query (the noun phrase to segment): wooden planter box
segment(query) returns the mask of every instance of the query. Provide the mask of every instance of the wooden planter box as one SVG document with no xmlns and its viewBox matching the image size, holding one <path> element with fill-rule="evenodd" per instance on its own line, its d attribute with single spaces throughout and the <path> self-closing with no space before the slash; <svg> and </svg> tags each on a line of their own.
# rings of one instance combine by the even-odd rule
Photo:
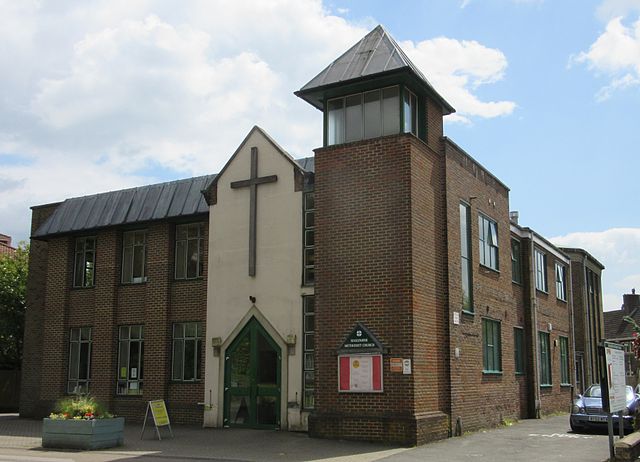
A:
<svg viewBox="0 0 640 462">
<path fill-rule="evenodd" d="M 44 418 L 42 430 L 42 446 L 49 448 L 80 449 L 90 450 L 124 445 L 124 423 L 125 419 L 122 417 L 91 420 L 63 420 Z"/>
</svg>

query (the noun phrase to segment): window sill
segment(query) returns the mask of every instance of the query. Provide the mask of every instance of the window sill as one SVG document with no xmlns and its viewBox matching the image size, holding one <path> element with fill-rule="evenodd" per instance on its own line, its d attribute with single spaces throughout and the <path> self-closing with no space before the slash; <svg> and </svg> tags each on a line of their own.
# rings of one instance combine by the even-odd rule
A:
<svg viewBox="0 0 640 462">
<path fill-rule="evenodd" d="M 95 287 L 95 285 L 91 285 L 93 286 L 73 286 L 72 285 L 71 290 L 87 290 L 94 289 Z"/>
<path fill-rule="evenodd" d="M 197 276 L 199 277 L 189 278 L 173 278 L 173 282 L 184 282 L 199 281 L 204 280 L 204 276 Z"/>
<path fill-rule="evenodd" d="M 500 371 L 494 371 L 488 370 L 484 370 L 482 371 L 483 375 L 498 376 L 502 376 L 504 372 Z"/>
<path fill-rule="evenodd" d="M 146 278 L 144 281 L 136 282 L 122 282 L 118 285 L 127 287 L 130 286 L 140 286 L 145 284 L 149 282 L 148 281 Z"/>
<path fill-rule="evenodd" d="M 473 316 L 471 317 L 475 316 L 475 311 L 473 310 L 462 309 L 461 311 L 464 315 Z"/>
<path fill-rule="evenodd" d="M 516 371 L 515 376 L 520 377 L 526 376 L 526 373 L 522 372 L 517 372 Z"/>
<path fill-rule="evenodd" d="M 549 292 L 547 290 L 543 290 L 536 287 L 536 292 L 539 292 L 546 295 L 549 295 Z"/>
<path fill-rule="evenodd" d="M 551 389 L 553 386 L 553 384 L 540 384 L 540 388 L 545 389 Z"/>
<path fill-rule="evenodd" d="M 573 386 L 572 384 L 568 383 L 561 383 L 560 386 L 562 388 L 568 388 Z"/>
<path fill-rule="evenodd" d="M 496 269 L 485 265 L 481 263 L 479 265 L 480 269 L 486 270 L 497 274 L 501 274 L 500 273 L 499 269 Z"/>
<path fill-rule="evenodd" d="M 201 379 L 197 379 L 199 380 L 180 381 L 182 380 L 172 380 L 171 379 L 170 384 L 175 384 L 179 385 L 188 384 L 194 385 L 195 384 L 199 384 L 203 383 L 203 380 Z"/>
<path fill-rule="evenodd" d="M 522 287 L 523 285 L 522 281 L 517 281 L 512 279 L 512 283 Z"/>
<path fill-rule="evenodd" d="M 565 303 L 565 304 L 568 303 L 566 299 L 556 298 L 557 301 Z"/>
</svg>

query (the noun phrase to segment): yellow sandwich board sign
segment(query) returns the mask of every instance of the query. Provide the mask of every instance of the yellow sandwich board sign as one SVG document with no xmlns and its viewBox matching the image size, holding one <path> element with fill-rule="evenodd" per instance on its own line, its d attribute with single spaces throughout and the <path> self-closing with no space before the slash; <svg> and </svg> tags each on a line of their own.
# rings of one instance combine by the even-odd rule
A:
<svg viewBox="0 0 640 462">
<path fill-rule="evenodd" d="M 143 437 L 149 413 L 152 415 L 158 439 L 161 440 L 161 437 L 159 427 L 168 426 L 172 438 L 173 436 L 170 421 L 166 406 L 164 400 L 153 400 L 148 402 L 142 430 L 141 439 Z"/>
</svg>

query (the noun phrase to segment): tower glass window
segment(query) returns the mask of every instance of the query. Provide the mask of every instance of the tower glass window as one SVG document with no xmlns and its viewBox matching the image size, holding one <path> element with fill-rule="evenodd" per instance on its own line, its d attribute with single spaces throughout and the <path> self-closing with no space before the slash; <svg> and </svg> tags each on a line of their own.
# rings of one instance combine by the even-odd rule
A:
<svg viewBox="0 0 640 462">
<path fill-rule="evenodd" d="M 400 133 L 400 86 L 393 86 L 327 100 L 326 109 L 326 145 L 332 145 Z M 404 132 L 418 134 L 418 100 L 415 94 L 405 89 L 404 91 L 403 116 L 405 121 Z"/>
</svg>

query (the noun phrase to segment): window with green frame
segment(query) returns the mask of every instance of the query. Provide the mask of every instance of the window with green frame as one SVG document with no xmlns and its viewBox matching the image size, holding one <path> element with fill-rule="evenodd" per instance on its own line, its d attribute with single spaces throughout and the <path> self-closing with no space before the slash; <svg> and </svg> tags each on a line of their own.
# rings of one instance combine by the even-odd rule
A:
<svg viewBox="0 0 640 462">
<path fill-rule="evenodd" d="M 540 386 L 548 386 L 552 385 L 551 363 L 550 346 L 550 334 L 545 332 L 539 332 L 540 376 Z"/>
<path fill-rule="evenodd" d="M 561 385 L 571 385 L 569 363 L 569 354 L 568 337 L 559 336 L 560 350 L 560 365 L 561 381 Z"/>
<path fill-rule="evenodd" d="M 303 296 L 303 350 L 303 384 L 304 388 L 303 393 L 303 409 L 314 409 L 315 376 L 314 357 L 315 314 L 314 295 Z"/>
<path fill-rule="evenodd" d="M 524 332 L 523 328 L 515 327 L 514 330 L 514 357 L 515 373 L 520 375 L 525 374 L 524 361 Z"/>
<path fill-rule="evenodd" d="M 498 321 L 484 318 L 482 321 L 483 357 L 483 373 L 502 373 L 501 356 L 501 343 L 500 322 Z"/>
</svg>

